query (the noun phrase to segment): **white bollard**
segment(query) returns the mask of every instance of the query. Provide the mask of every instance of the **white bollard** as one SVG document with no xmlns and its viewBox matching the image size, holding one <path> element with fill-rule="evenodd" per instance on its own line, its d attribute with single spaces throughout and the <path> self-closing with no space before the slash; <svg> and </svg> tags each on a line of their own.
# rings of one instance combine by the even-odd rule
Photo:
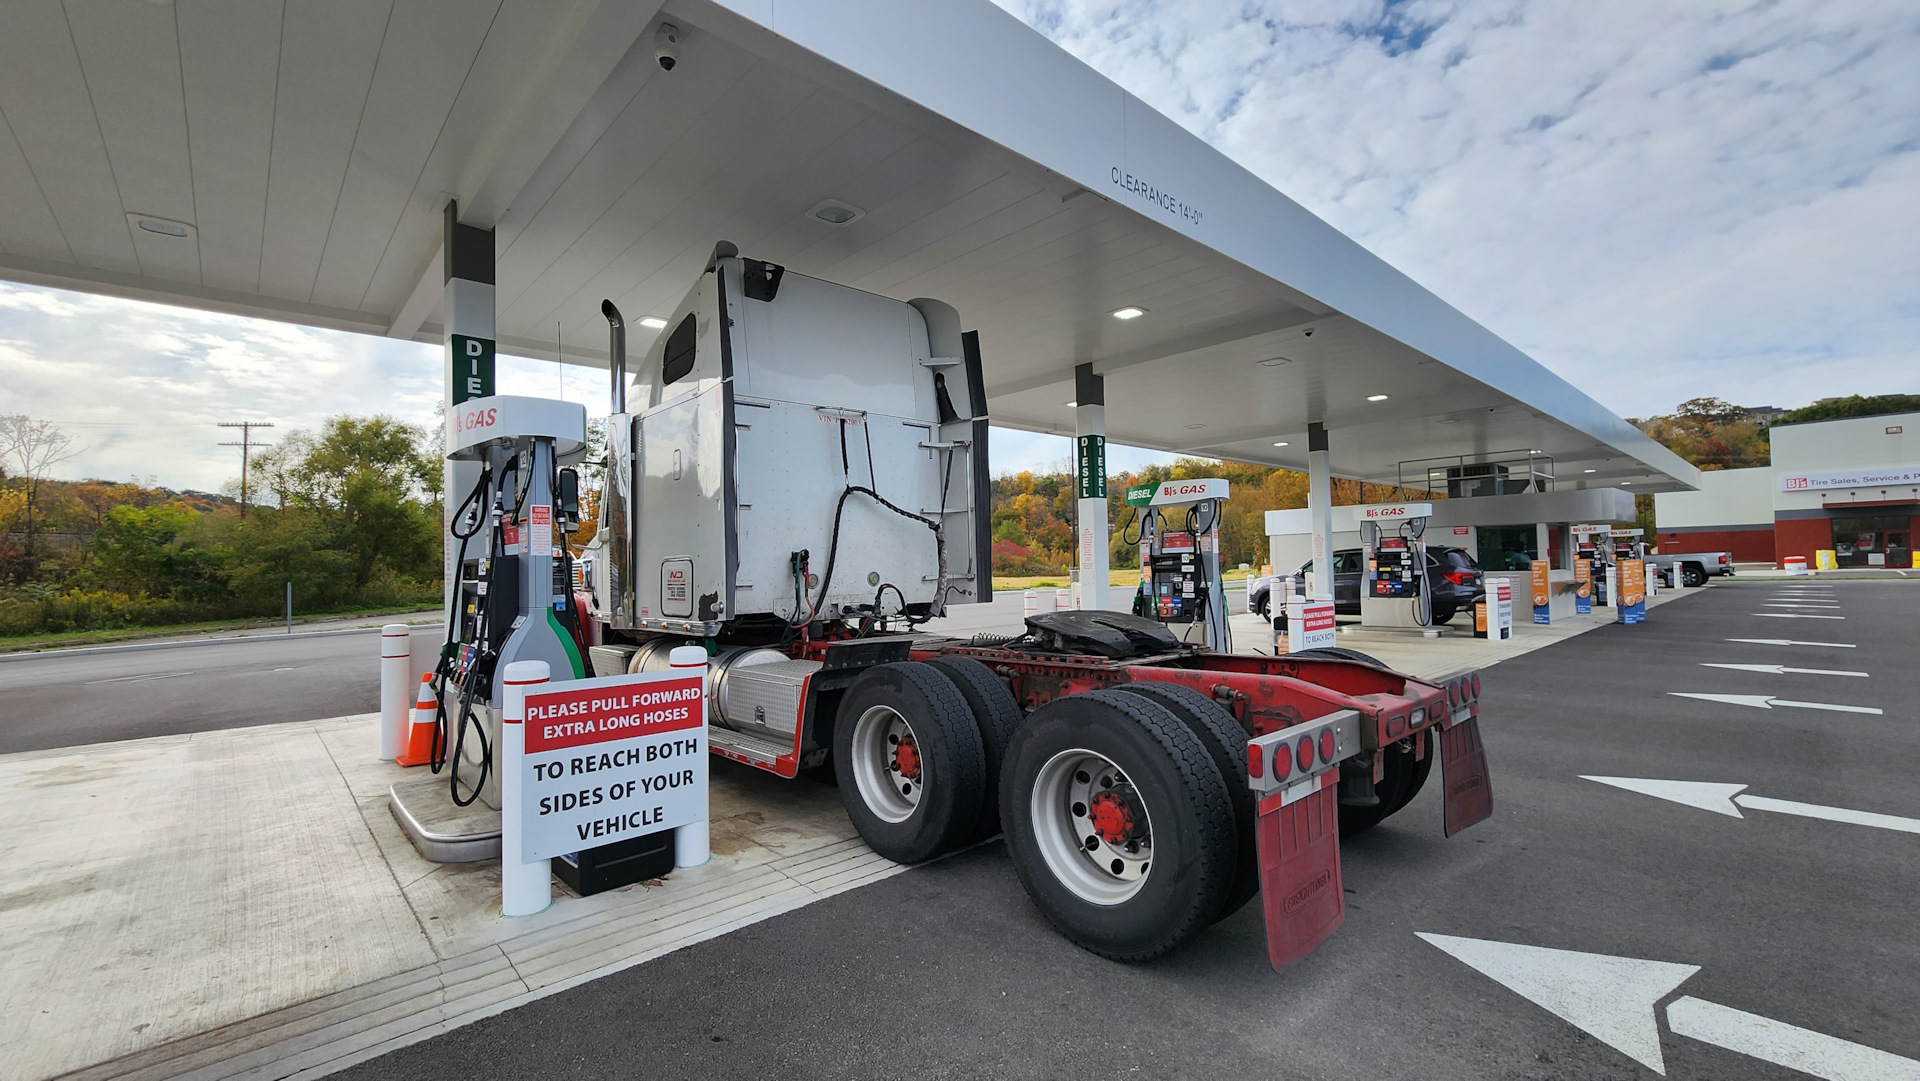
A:
<svg viewBox="0 0 1920 1081">
<path fill-rule="evenodd" d="M 1024 592 L 1024 605 L 1023 612 L 1025 616 L 1032 616 L 1038 613 L 1038 604 L 1037 593 L 1031 589 Z"/>
<path fill-rule="evenodd" d="M 1067 588 L 1058 588 L 1055 593 L 1055 611 L 1062 611 L 1072 610 L 1074 606 L 1072 601 L 1071 590 Z"/>
<path fill-rule="evenodd" d="M 402 624 L 383 625 L 381 632 L 379 760 L 394 761 L 405 749 L 414 686 L 411 681 L 409 628 Z"/>
<path fill-rule="evenodd" d="M 550 860 L 524 861 L 524 773 L 526 696 L 529 689 L 549 682 L 550 668 L 545 661 L 519 661 L 509 664 L 503 674 L 504 696 L 496 767 L 501 794 L 502 886 L 502 915 L 509 917 L 529 916 L 547 909 L 552 901 Z"/>
<path fill-rule="evenodd" d="M 675 827 L 675 868 L 698 866 L 707 862 L 711 859 L 709 818 L 704 816 L 698 821 Z M 673 649 L 668 656 L 672 670 L 705 670 L 709 660 L 706 650 L 699 646 L 681 646 Z M 703 755 L 705 750 L 706 735 L 703 727 L 701 739 Z M 703 717 L 706 712 L 703 701 Z"/>
<path fill-rule="evenodd" d="M 1670 581 L 1668 588 L 1677 593 L 1686 588 L 1684 580 L 1685 576 L 1684 571 L 1676 557 L 1670 565 Z"/>
</svg>

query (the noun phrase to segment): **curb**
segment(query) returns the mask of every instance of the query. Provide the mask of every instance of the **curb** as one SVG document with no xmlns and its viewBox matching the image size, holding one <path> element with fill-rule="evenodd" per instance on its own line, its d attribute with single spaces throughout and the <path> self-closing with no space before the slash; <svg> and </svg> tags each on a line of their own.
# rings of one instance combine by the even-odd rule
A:
<svg viewBox="0 0 1920 1081">
<path fill-rule="evenodd" d="M 289 634 L 255 634 L 181 640 L 166 640 L 44 650 L 27 650 L 0 654 L 0 664 L 18 660 L 95 655 L 146 650 L 178 648 L 249 641 L 283 641 L 358 634 L 380 634 L 382 625 L 303 632 Z M 409 624 L 422 629 L 444 627 L 444 622 Z"/>
</svg>

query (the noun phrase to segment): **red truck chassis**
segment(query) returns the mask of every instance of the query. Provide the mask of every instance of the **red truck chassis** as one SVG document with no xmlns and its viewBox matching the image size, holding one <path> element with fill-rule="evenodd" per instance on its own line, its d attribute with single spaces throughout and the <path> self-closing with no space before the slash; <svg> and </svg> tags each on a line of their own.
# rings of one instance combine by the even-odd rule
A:
<svg viewBox="0 0 1920 1081">
<path fill-rule="evenodd" d="M 1449 836 L 1491 815 L 1491 783 L 1477 725 L 1478 675 L 1469 671 L 1430 683 L 1357 659 L 1321 655 L 1235 655 L 1188 651 L 1123 659 L 972 644 L 961 640 L 920 638 L 909 647 L 912 661 L 962 657 L 983 663 L 1007 686 L 1024 715 L 1074 695 L 1152 684 L 1182 686 L 1220 706 L 1241 728 L 1247 741 L 1244 773 L 1225 782 L 1250 786 L 1257 800 L 1258 873 L 1271 962 L 1277 970 L 1308 954 L 1340 927 L 1344 917 L 1339 851 L 1339 793 L 1343 783 L 1365 790 L 1366 763 L 1376 784 L 1384 780 L 1388 752 L 1409 755 L 1420 767 L 1410 789 L 1418 790 L 1437 748 L 1442 774 L 1445 832 Z M 816 714 L 831 715 L 839 696 L 810 691 L 792 750 L 769 762 L 716 744 L 715 753 L 788 777 L 827 756 L 823 744 L 815 744 Z M 789 647 L 796 659 L 828 661 L 828 652 L 846 638 L 799 642 Z M 1412 798 L 1407 789 L 1387 814 Z"/>
</svg>

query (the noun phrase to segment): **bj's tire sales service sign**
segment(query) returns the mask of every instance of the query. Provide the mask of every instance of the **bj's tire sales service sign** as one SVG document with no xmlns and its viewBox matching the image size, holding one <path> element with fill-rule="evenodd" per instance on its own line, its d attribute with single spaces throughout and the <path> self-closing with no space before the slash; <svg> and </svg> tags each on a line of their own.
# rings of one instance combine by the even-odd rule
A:
<svg viewBox="0 0 1920 1081">
<path fill-rule="evenodd" d="M 703 670 L 619 676 L 570 681 L 527 695 L 523 776 L 524 859 L 531 861 L 586 850 L 708 818 L 708 757 L 705 711 L 705 674 Z"/>
</svg>

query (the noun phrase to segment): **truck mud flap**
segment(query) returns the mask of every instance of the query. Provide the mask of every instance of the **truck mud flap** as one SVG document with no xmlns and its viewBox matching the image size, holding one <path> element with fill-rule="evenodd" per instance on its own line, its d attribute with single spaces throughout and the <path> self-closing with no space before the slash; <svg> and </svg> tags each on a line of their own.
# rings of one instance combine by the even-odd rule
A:
<svg viewBox="0 0 1920 1081">
<path fill-rule="evenodd" d="M 1476 717 L 1470 717 L 1440 730 L 1441 760 L 1444 789 L 1444 832 L 1449 837 L 1491 816 L 1492 809 L 1490 777 Z"/>
<path fill-rule="evenodd" d="M 1276 972 L 1308 954 L 1339 929 L 1345 919 L 1340 867 L 1337 792 L 1338 771 L 1322 774 L 1314 781 L 1264 796 L 1259 804 L 1256 830 L 1261 889 L 1270 961 Z"/>
</svg>

